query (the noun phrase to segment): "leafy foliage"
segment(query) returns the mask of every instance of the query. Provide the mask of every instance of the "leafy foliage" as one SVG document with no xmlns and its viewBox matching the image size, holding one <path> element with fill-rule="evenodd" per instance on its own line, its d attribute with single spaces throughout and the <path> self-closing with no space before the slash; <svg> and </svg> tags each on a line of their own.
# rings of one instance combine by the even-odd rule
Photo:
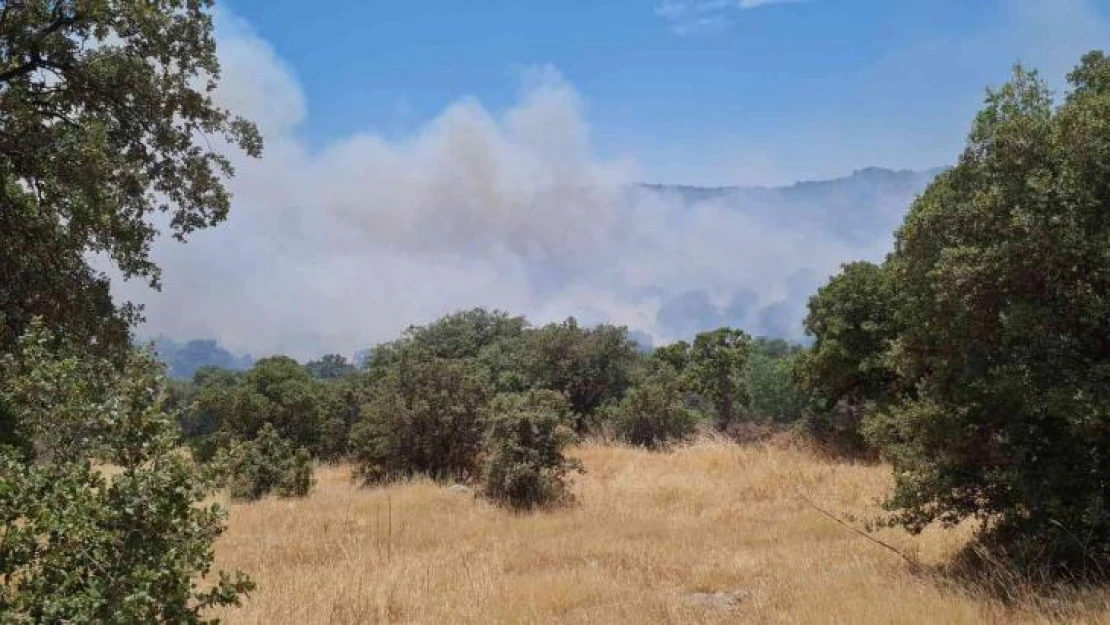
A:
<svg viewBox="0 0 1110 625">
<path fill-rule="evenodd" d="M 1027 564 L 1036 561 L 1070 565 L 1071 573 L 1110 562 L 1110 487 L 1105 477 L 1110 474 L 1110 394 L 1110 165 L 1110 58 L 1093 51 L 1069 77 L 1072 91 L 1058 108 L 1038 75 L 1018 68 L 1009 84 L 989 93 L 957 166 L 940 177 L 911 208 L 887 264 L 898 289 L 900 332 L 890 354 L 897 371 L 912 384 L 912 391 L 873 422 L 870 433 L 894 464 L 897 488 L 889 503 L 906 526 L 915 531 L 934 521 L 951 524 L 973 515 L 988 521 L 988 540 L 1009 548 L 1009 556 Z"/>
<path fill-rule="evenodd" d="M 0 347 L 8 352 L 34 316 L 41 316 L 49 328 L 99 350 L 126 351 L 136 310 L 129 306 L 116 307 L 110 299 L 107 278 L 89 267 L 84 256 L 89 252 L 103 252 L 125 277 L 140 277 L 157 287 L 160 273 L 148 254 L 157 230 L 150 217 L 157 212 L 169 213 L 169 230 L 179 239 L 225 219 L 229 203 L 222 177 L 233 172 L 227 157 L 193 141 L 198 134 L 220 139 L 254 157 L 261 153 L 261 138 L 253 125 L 216 106 L 210 98 L 220 72 L 207 1 L 155 0 L 107 0 L 93 3 L 70 0 L 30 0 L 4 3 L 0 10 L 0 273 Z"/>
<path fill-rule="evenodd" d="M 414 350 L 426 355 L 443 359 L 475 359 L 486 349 L 501 342 L 519 338 L 527 327 L 527 321 L 522 317 L 513 317 L 503 311 L 488 311 L 482 308 L 476 308 L 447 315 L 426 326 L 410 326 L 399 340 L 375 347 L 366 367 L 374 378 L 382 377 L 395 370 L 406 351 Z"/>
<path fill-rule="evenodd" d="M 249 370 L 241 374 L 211 368 L 201 369 L 194 378 L 195 398 L 186 420 L 189 430 L 194 430 L 200 442 L 211 436 L 217 446 L 234 441 L 249 441 L 257 438 L 264 427 L 271 426 L 282 437 L 320 457 L 342 452 L 348 418 L 345 397 L 339 388 L 313 379 L 307 370 L 291 358 L 280 356 L 261 359 Z"/>
<path fill-rule="evenodd" d="M 806 332 L 815 338 L 814 346 L 798 361 L 799 382 L 810 395 L 813 402 L 806 416 L 805 426 L 810 434 L 833 450 L 854 455 L 869 453 L 870 449 L 863 435 L 863 420 L 893 395 L 897 376 L 887 360 L 887 352 L 897 332 L 893 281 L 883 267 L 866 262 L 844 264 L 841 273 L 835 276 L 809 300 L 809 313 L 804 322 Z"/>
<path fill-rule="evenodd" d="M 356 369 L 352 364 L 348 363 L 344 356 L 336 354 L 328 354 L 317 360 L 306 363 L 305 368 L 313 378 L 320 380 L 326 380 L 333 381 L 342 379 L 355 373 Z"/>
<path fill-rule="evenodd" d="M 697 414 L 686 407 L 684 400 L 684 388 L 681 378 L 673 368 L 665 364 L 655 368 L 627 393 L 620 403 L 610 411 L 609 417 L 617 437 L 632 444 L 658 450 L 693 434 L 697 421 Z"/>
<path fill-rule="evenodd" d="M 577 432 L 584 433 L 600 408 L 621 398 L 631 382 L 631 370 L 639 355 L 636 345 L 628 337 L 626 328 L 604 325 L 593 328 L 581 328 L 573 317 L 559 324 L 550 324 L 525 335 L 519 360 L 525 380 L 529 388 L 554 390 L 564 394 L 570 403 Z"/>
<path fill-rule="evenodd" d="M 566 478 L 569 472 L 581 470 L 581 463 L 564 457 L 563 449 L 577 438 L 568 426 L 569 405 L 560 394 L 550 391 L 532 391 L 522 394 L 500 395 L 492 402 L 489 435 L 487 444 L 489 457 L 484 472 L 483 495 L 520 511 L 567 501 L 569 497 Z"/>
<path fill-rule="evenodd" d="M 119 370 L 115 363 L 67 354 L 51 354 L 58 342 L 39 326 L 32 325 L 16 358 L 8 356 L 5 375 L 1 379 L 3 402 L 41 452 L 33 463 L 10 450 L 0 452 L 0 606 L 5 622 L 201 623 L 204 612 L 214 606 L 238 604 L 238 596 L 254 587 L 245 576 L 221 573 L 208 590 L 196 586 L 198 576 L 208 576 L 213 559 L 212 545 L 223 530 L 221 508 L 204 503 L 214 486 L 175 445 L 178 435 L 172 415 L 165 412 L 166 391 L 156 365 L 146 354 L 131 354 Z"/>
<path fill-rule="evenodd" d="M 794 422 L 801 418 L 806 406 L 808 396 L 796 382 L 795 368 L 802 352 L 800 347 L 779 339 L 770 340 L 761 337 L 753 342 L 743 373 L 743 383 L 749 394 L 750 400 L 746 409 L 754 420 L 766 420 L 781 424 Z"/>
<path fill-rule="evenodd" d="M 717 427 L 721 430 L 727 429 L 739 415 L 740 410 L 749 400 L 749 393 L 744 383 L 743 371 L 748 357 L 750 337 L 742 331 L 730 328 L 721 328 L 714 331 L 699 333 L 690 349 L 689 372 L 698 392 L 711 402 L 717 415 Z"/>
<path fill-rule="evenodd" d="M 296 448 L 292 442 L 282 438 L 271 424 L 266 423 L 254 439 L 235 443 L 225 452 L 219 463 L 226 472 L 229 490 L 232 497 L 237 499 L 256 500 L 270 493 L 285 497 L 302 497 L 308 494 L 315 482 L 313 475 L 314 468 L 311 456 L 304 448 Z"/>
<path fill-rule="evenodd" d="M 368 365 L 369 376 L 373 381 L 396 373 L 407 354 L 416 353 L 443 359 L 474 361 L 481 367 L 490 385 L 498 392 L 521 392 L 529 390 L 552 390 L 563 394 L 569 400 L 577 431 L 584 432 L 602 405 L 618 400 L 629 385 L 632 366 L 639 358 L 635 343 L 629 339 L 625 328 L 605 325 L 584 329 L 573 319 L 539 328 L 530 328 L 524 318 L 498 311 L 490 312 L 479 308 L 449 315 L 426 326 L 411 326 L 400 340 L 377 347 Z"/>
<path fill-rule="evenodd" d="M 447 360 L 413 350 L 404 350 L 399 354 L 396 368 L 375 384 L 369 401 L 363 407 L 361 420 L 352 427 L 351 446 L 359 475 L 368 482 L 378 482 L 419 474 L 438 479 L 471 479 L 479 476 L 488 402 L 492 394 L 482 370 L 469 360 Z"/>
</svg>

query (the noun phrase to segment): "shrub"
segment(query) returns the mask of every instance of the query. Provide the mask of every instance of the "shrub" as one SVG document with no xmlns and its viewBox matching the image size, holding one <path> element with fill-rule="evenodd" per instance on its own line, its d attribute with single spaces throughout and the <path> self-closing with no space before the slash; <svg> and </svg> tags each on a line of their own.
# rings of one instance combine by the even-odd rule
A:
<svg viewBox="0 0 1110 625">
<path fill-rule="evenodd" d="M 533 391 L 522 394 L 507 394 L 496 397 L 491 410 L 491 425 L 488 440 L 488 462 L 485 468 L 483 494 L 492 500 L 519 510 L 526 510 L 568 501 L 567 473 L 581 470 L 581 462 L 563 457 L 563 449 L 577 438 L 568 424 L 569 405 L 563 396 L 551 391 Z"/>
<path fill-rule="evenodd" d="M 23 340 L 18 358 L 7 358 L 0 380 L 0 399 L 39 452 L 33 462 L 9 449 L 0 451 L 0 586 L 0 620 L 6 623 L 201 623 L 204 611 L 216 606 L 238 604 L 238 596 L 254 587 L 246 577 L 222 572 L 208 590 L 198 590 L 197 582 L 211 571 L 213 543 L 223 531 L 224 512 L 217 506 L 203 503 L 215 487 L 176 444 L 179 435 L 174 416 L 165 412 L 166 391 L 157 366 L 148 355 L 130 354 L 120 370 L 115 363 L 47 351 L 52 338 L 35 326 Z M 111 465 L 112 471 L 97 470 L 96 465 Z"/>
<path fill-rule="evenodd" d="M 285 497 L 305 497 L 314 485 L 312 458 L 305 448 L 294 448 L 294 443 L 281 437 L 273 426 L 267 422 L 254 440 L 233 443 L 224 453 L 220 464 L 226 472 L 229 491 L 234 499 L 257 500 L 270 493 Z"/>
<path fill-rule="evenodd" d="M 663 364 L 647 375 L 643 381 L 628 392 L 620 403 L 610 411 L 609 417 L 617 437 L 632 444 L 654 449 L 665 447 L 671 443 L 688 437 L 693 433 L 697 423 L 697 415 L 685 406 L 682 384 L 676 371 Z"/>
<path fill-rule="evenodd" d="M 420 474 L 437 479 L 469 480 L 478 477 L 490 392 L 483 372 L 469 360 L 448 360 L 438 358 L 407 348 L 397 356 L 396 366 L 382 377 L 371 391 L 371 400 L 363 407 L 361 420 L 352 427 L 351 450 L 357 465 L 356 474 L 368 482 L 379 482 Z"/>
</svg>

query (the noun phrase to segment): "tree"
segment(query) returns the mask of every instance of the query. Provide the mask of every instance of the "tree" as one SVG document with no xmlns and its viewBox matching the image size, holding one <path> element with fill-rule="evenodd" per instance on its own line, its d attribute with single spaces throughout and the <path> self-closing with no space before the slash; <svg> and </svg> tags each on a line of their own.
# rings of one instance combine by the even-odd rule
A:
<svg viewBox="0 0 1110 625">
<path fill-rule="evenodd" d="M 413 353 L 445 359 L 478 359 L 486 369 L 490 380 L 497 389 L 504 391 L 521 391 L 526 389 L 519 371 L 520 340 L 528 328 L 528 320 L 502 311 L 488 311 L 482 307 L 449 314 L 425 326 L 410 326 L 398 340 L 376 346 L 367 362 L 366 369 L 370 381 L 378 381 L 397 371 L 402 359 Z"/>
<path fill-rule="evenodd" d="M 281 437 L 273 426 L 267 422 L 253 440 L 236 442 L 223 452 L 221 469 L 226 472 L 231 496 L 237 499 L 256 500 L 272 492 L 283 497 L 305 497 L 315 482 L 313 475 L 314 469 L 310 454 L 304 447 L 296 448 L 293 442 Z"/>
<path fill-rule="evenodd" d="M 363 408 L 361 417 L 351 430 L 351 450 L 357 465 L 357 474 L 369 482 L 380 482 L 419 474 L 438 479 L 471 479 L 479 476 L 487 409 L 491 395 L 488 383 L 481 369 L 472 360 L 436 358 L 411 349 L 401 353 L 400 365 L 377 382 L 370 392 L 371 398 Z"/>
<path fill-rule="evenodd" d="M 721 328 L 716 330 L 698 334 L 690 350 L 690 371 L 698 392 L 711 401 L 716 412 L 718 429 L 724 430 L 733 423 L 741 407 L 748 401 L 748 393 L 743 381 L 743 371 L 748 355 L 750 338 L 742 331 L 729 328 Z"/>
<path fill-rule="evenodd" d="M 801 353 L 800 346 L 792 345 L 781 339 L 767 339 L 760 337 L 753 342 L 743 372 L 744 384 L 750 395 L 749 412 L 757 419 L 767 419 L 776 423 L 788 423 L 800 419 L 806 406 L 807 396 L 795 380 L 795 368 Z"/>
<path fill-rule="evenodd" d="M 520 336 L 529 325 L 523 317 L 509 315 L 506 311 L 488 311 L 482 307 L 450 314 L 426 326 L 416 326 L 409 328 L 406 334 L 413 342 L 433 356 L 448 359 L 475 358 L 486 347 L 506 338 L 515 338 Z"/>
<path fill-rule="evenodd" d="M 660 362 L 670 366 L 678 373 L 684 373 L 689 369 L 691 362 L 691 346 L 688 342 L 679 340 L 673 343 L 655 348 L 651 354 L 652 360 Z"/>
<path fill-rule="evenodd" d="M 239 595 L 254 587 L 244 575 L 220 573 L 209 590 L 198 590 L 196 582 L 210 573 L 214 543 L 223 530 L 224 513 L 217 505 L 205 503 L 214 491 L 213 484 L 176 446 L 178 435 L 173 416 L 165 411 L 166 394 L 159 369 L 148 354 L 129 354 L 122 365 L 57 347 L 64 344 L 34 323 L 20 345 L 18 356 L 6 355 L 0 380 L 0 399 L 40 451 L 33 463 L 10 449 L 0 449 L 0 523 L 5 528 L 0 543 L 0 611 L 6 622 L 200 623 L 208 608 L 237 604 Z M 96 467 L 114 466 L 110 473 Z"/>
<path fill-rule="evenodd" d="M 489 458 L 484 471 L 483 494 L 490 499 L 518 510 L 526 510 L 566 502 L 569 498 L 567 476 L 569 472 L 583 470 L 580 461 L 565 458 L 563 449 L 577 439 L 568 425 L 569 407 L 565 398 L 555 391 L 531 391 L 522 394 L 504 394 L 495 398 L 490 409 L 490 428 L 487 444 Z"/>
<path fill-rule="evenodd" d="M 41 316 L 49 328 L 90 348 L 126 352 L 137 310 L 129 305 L 116 306 L 109 297 L 107 277 L 88 266 L 86 254 L 96 252 L 111 260 L 123 276 L 159 285 L 159 272 L 148 252 L 158 229 L 151 219 L 155 213 L 169 213 L 167 228 L 178 239 L 225 219 L 230 201 L 221 177 L 232 173 L 230 162 L 200 137 L 219 138 L 255 157 L 261 153 L 261 138 L 253 125 L 215 105 L 211 98 L 219 73 L 208 0 L 106 0 L 98 2 L 71 0 L 27 0 L 0 5 L 0 351 L 10 351 L 34 316 Z"/>
<path fill-rule="evenodd" d="M 627 443 L 658 450 L 692 435 L 697 423 L 697 415 L 685 405 L 685 390 L 683 382 L 677 371 L 668 365 L 662 364 L 650 369 L 625 395 L 609 414 L 616 436 Z"/>
<path fill-rule="evenodd" d="M 550 324 L 526 334 L 520 346 L 521 351 L 520 363 L 526 383 L 531 388 L 555 390 L 564 394 L 570 403 L 577 432 L 584 433 L 598 410 L 608 403 L 619 401 L 630 384 L 631 371 L 639 356 L 636 346 L 628 337 L 626 328 L 606 325 L 583 329 L 573 317 L 559 324 Z"/>
<path fill-rule="evenodd" d="M 328 354 L 317 360 L 308 362 L 304 367 L 314 379 L 332 381 L 341 379 L 356 372 L 355 367 L 349 363 L 344 356 L 336 354 Z"/>
<path fill-rule="evenodd" d="M 877 419 L 871 433 L 894 464 L 896 489 L 889 503 L 902 523 L 916 532 L 935 520 L 950 525 L 972 515 L 985 520 L 987 543 L 1006 547 L 1011 558 L 1068 565 L 1072 574 L 1110 562 L 1110 481 L 1110 292 L 1110 58 L 1092 51 L 1069 76 L 1071 90 L 1058 108 L 1038 75 L 1018 67 L 1009 83 L 989 93 L 956 167 L 940 176 L 913 206 L 899 232 L 888 264 L 897 287 L 900 331 L 891 353 L 898 372 L 912 382 L 912 391 Z"/>
<path fill-rule="evenodd" d="M 806 417 L 806 426 L 810 434 L 836 451 L 856 455 L 870 451 L 862 432 L 863 420 L 894 395 L 897 378 L 886 357 L 891 342 L 897 335 L 894 282 L 883 267 L 869 262 L 855 262 L 843 265 L 841 273 L 833 277 L 809 300 L 809 312 L 804 322 L 805 331 L 815 339 L 812 347 L 799 360 L 797 370 L 800 384 L 809 394 L 813 402 Z"/>
<path fill-rule="evenodd" d="M 265 425 L 272 425 L 280 436 L 308 449 L 317 451 L 324 423 L 322 388 L 294 358 L 276 356 L 260 360 L 242 376 L 242 385 L 229 392 L 216 392 L 214 410 L 219 416 L 220 428 L 241 440 L 253 440 Z"/>
</svg>

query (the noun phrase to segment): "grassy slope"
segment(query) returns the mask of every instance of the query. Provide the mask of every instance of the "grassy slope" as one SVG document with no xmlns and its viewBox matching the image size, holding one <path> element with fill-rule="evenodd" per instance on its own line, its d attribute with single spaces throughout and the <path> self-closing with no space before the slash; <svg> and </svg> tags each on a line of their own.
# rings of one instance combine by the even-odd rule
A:
<svg viewBox="0 0 1110 625">
<path fill-rule="evenodd" d="M 349 468 L 321 468 L 316 491 L 306 500 L 269 500 L 247 505 L 233 505 L 229 530 L 218 546 L 219 566 L 248 570 L 261 586 L 242 608 L 223 614 L 229 623 L 287 624 L 400 622 L 407 623 L 910 623 L 1049 622 L 1047 612 L 1012 607 L 956 589 L 938 578 L 915 573 L 895 555 L 852 534 L 810 507 L 798 493 L 843 516 L 866 518 L 879 512 L 876 501 L 889 485 L 888 469 L 822 461 L 803 451 L 778 445 L 741 447 L 717 442 L 705 442 L 661 455 L 621 447 L 592 446 L 576 450 L 588 471 L 575 482 L 580 504 L 568 509 L 522 516 L 499 510 L 471 496 L 423 481 L 381 489 L 359 489 L 350 482 Z M 894 529 L 876 535 L 929 563 L 944 562 L 959 549 L 969 532 L 959 529 L 911 537 Z M 1071 622 L 1110 622 L 1110 598 L 1092 594 L 1068 610 Z M 732 610 L 690 604 L 691 592 L 733 592 L 739 601 Z"/>
</svg>

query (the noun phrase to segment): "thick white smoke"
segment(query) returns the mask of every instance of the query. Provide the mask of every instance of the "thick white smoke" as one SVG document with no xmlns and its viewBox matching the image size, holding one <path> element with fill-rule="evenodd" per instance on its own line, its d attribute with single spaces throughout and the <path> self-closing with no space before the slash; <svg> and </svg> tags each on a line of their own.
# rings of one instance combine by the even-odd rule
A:
<svg viewBox="0 0 1110 625">
<path fill-rule="evenodd" d="M 879 254 L 886 241 L 862 249 L 804 224 L 776 225 L 768 218 L 714 201 L 691 202 L 677 195 L 640 190 L 634 162 L 599 160 L 592 148 L 582 100 L 571 85 L 552 68 L 536 68 L 525 77 L 518 102 L 507 111 L 491 112 L 475 99 L 462 98 L 407 138 L 396 142 L 373 134 L 357 134 L 313 153 L 293 133 L 307 113 L 301 86 L 270 47 L 240 21 L 221 19 L 222 103 L 257 121 L 266 139 L 266 155 L 259 162 L 237 157 L 233 214 L 225 225 L 195 234 L 185 246 L 165 239 L 156 245 L 156 259 L 164 269 L 164 290 L 156 294 L 135 283 L 122 286 L 119 295 L 144 303 L 148 322 L 141 332 L 178 338 L 213 337 L 235 350 L 259 354 L 283 352 L 305 357 L 331 351 L 346 353 L 388 339 L 409 324 L 426 321 L 451 310 L 478 305 L 507 309 L 544 321 L 575 315 L 587 322 L 621 322 L 663 341 L 700 324 L 747 320 L 753 332 L 772 330 L 797 335 L 801 292 L 789 284 L 800 275 L 826 276 L 844 259 Z M 759 319 L 758 310 L 786 299 L 791 302 L 778 319 Z M 735 311 L 737 295 L 749 299 L 750 310 Z"/>
<path fill-rule="evenodd" d="M 148 322 L 140 333 L 181 339 L 214 337 L 233 350 L 261 355 L 278 352 L 304 357 L 327 352 L 347 353 L 393 337 L 408 324 L 428 321 L 450 310 L 479 305 L 510 310 L 542 322 L 575 315 L 587 322 L 624 323 L 661 341 L 720 323 L 738 324 L 751 332 L 798 336 L 805 297 L 844 260 L 880 257 L 890 244 L 889 231 L 924 179 L 876 195 L 865 180 L 866 210 L 855 213 L 853 189 L 837 187 L 844 215 L 823 215 L 825 197 L 809 197 L 804 186 L 790 191 L 702 197 L 643 189 L 634 160 L 603 160 L 593 151 L 585 107 L 576 90 L 554 69 L 540 66 L 526 75 L 517 102 L 507 110 L 492 112 L 475 99 L 463 97 L 409 136 L 396 141 L 371 133 L 353 135 L 314 151 L 297 138 L 296 129 L 309 113 L 299 82 L 270 46 L 240 21 L 224 14 L 218 22 L 224 71 L 219 101 L 258 122 L 267 142 L 261 161 L 237 158 L 232 217 L 222 226 L 195 234 L 186 245 L 160 240 L 154 254 L 164 271 L 164 291 L 155 294 L 139 284 L 121 284 L 118 295 L 145 304 Z M 839 222 L 877 216 L 857 233 Z"/>
</svg>

